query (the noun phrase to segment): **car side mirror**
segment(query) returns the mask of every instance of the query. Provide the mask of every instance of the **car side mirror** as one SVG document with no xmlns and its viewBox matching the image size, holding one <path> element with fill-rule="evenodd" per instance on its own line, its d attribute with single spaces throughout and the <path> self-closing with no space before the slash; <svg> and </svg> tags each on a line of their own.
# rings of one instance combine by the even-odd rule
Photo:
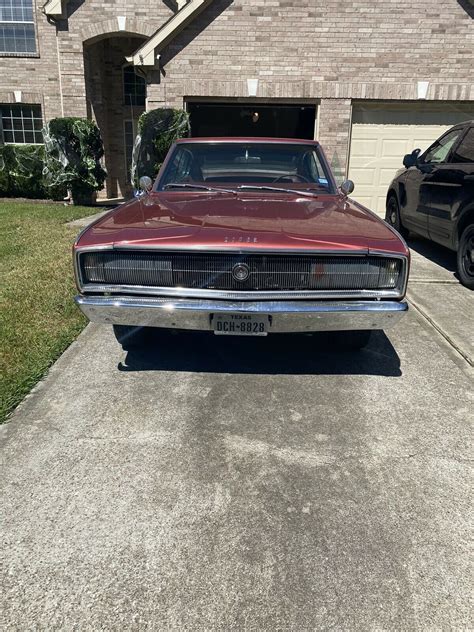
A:
<svg viewBox="0 0 474 632">
<path fill-rule="evenodd" d="M 418 161 L 418 157 L 421 151 L 420 149 L 415 149 L 414 151 L 409 154 L 404 155 L 403 164 L 407 169 L 413 166 L 416 166 Z"/>
<path fill-rule="evenodd" d="M 140 177 L 139 182 L 139 186 L 142 192 L 142 194 L 147 194 L 151 191 L 153 184 L 152 179 L 148 176 L 144 176 Z"/>
<path fill-rule="evenodd" d="M 344 180 L 340 186 L 340 191 L 341 191 L 343 195 L 347 196 L 351 194 L 354 190 L 355 186 L 353 181 L 351 180 Z"/>
</svg>

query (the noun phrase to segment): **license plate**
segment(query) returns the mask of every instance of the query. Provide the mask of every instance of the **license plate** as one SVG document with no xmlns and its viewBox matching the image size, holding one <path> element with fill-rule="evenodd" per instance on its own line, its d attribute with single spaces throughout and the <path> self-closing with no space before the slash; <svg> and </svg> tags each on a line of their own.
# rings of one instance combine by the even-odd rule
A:
<svg viewBox="0 0 474 632">
<path fill-rule="evenodd" d="M 211 317 L 211 327 L 215 335 L 235 335 L 258 336 L 263 336 L 267 335 L 270 321 L 268 315 L 241 314 L 224 313 L 220 314 L 216 314 Z"/>
</svg>

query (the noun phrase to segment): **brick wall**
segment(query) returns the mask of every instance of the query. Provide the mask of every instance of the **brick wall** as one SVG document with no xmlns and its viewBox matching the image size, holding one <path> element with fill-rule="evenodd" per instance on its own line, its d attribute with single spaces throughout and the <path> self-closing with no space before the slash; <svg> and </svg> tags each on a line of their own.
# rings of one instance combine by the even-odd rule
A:
<svg viewBox="0 0 474 632">
<path fill-rule="evenodd" d="M 474 98 L 471 70 L 474 65 L 474 27 L 472 17 L 454 0 L 301 0 L 297 4 L 291 0 L 235 0 L 215 0 L 208 9 L 172 42 L 163 56 L 170 81 L 188 82 L 190 77 L 203 81 L 224 79 L 228 82 L 237 82 L 246 77 L 259 77 L 262 82 L 262 95 L 269 96 L 288 96 L 296 91 L 300 96 L 370 98 L 415 98 L 414 79 L 426 79 L 433 83 L 429 97 L 448 98 L 447 90 L 454 85 L 469 87 L 470 98 Z M 466 93 L 452 91 L 450 98 L 468 98 Z M 439 88 L 446 85 L 445 92 L 440 92 Z"/>
<path fill-rule="evenodd" d="M 307 99 L 320 104 L 319 134 L 327 148 L 330 160 L 336 152 L 341 165 L 345 164 L 350 124 L 350 106 L 352 99 L 411 100 L 417 98 L 417 80 L 430 81 L 428 100 L 474 101 L 474 29 L 473 10 L 462 0 L 299 0 L 214 0 L 162 53 L 162 70 L 149 71 L 148 108 L 166 105 L 182 107 L 185 97 L 248 97 L 246 78 L 259 78 L 258 99 Z M 61 115 L 86 115 L 88 111 L 83 46 L 110 35 L 149 36 L 172 15 L 172 10 L 161 0 L 121 0 L 105 2 L 98 0 L 71 0 L 67 5 L 68 19 L 50 25 L 40 10 L 45 0 L 35 0 L 40 57 L 26 58 L 0 57 L 0 102 L 13 101 L 13 90 L 23 90 L 23 101 L 42 103 L 45 118 Z M 125 32 L 120 31 L 118 16 L 126 17 Z"/>
<path fill-rule="evenodd" d="M 86 90 L 84 75 L 84 42 L 90 43 L 107 35 L 140 35 L 148 37 L 172 15 L 172 11 L 163 2 L 154 0 L 141 0 L 137 2 L 121 0 L 105 2 L 98 0 L 70 0 L 67 4 L 68 19 L 50 23 L 41 11 L 46 0 L 33 0 L 35 6 L 36 24 L 38 44 L 38 55 L 33 57 L 0 55 L 0 102 L 14 102 L 14 90 L 22 90 L 23 102 L 42 102 L 45 119 L 52 118 L 61 114 L 83 116 L 87 115 Z M 118 16 L 126 17 L 125 32 L 119 31 Z"/>
<path fill-rule="evenodd" d="M 129 105 L 124 102 L 122 68 L 126 57 L 132 54 L 144 40 L 136 37 L 113 37 L 99 40 L 85 47 L 85 69 L 87 102 L 89 107 L 88 116 L 95 119 L 101 131 L 104 142 L 105 158 L 105 166 L 108 174 L 106 184 L 108 195 L 114 197 L 131 194 L 126 165 L 124 139 L 124 121 L 131 120 L 137 122 L 141 113 L 145 110 L 145 106 Z"/>
<path fill-rule="evenodd" d="M 181 106 L 184 96 L 207 96 L 236 97 L 247 96 L 246 78 L 259 78 L 258 98 L 300 98 L 320 100 L 319 137 L 325 143 L 330 160 L 335 154 L 343 169 L 346 163 L 350 124 L 350 100 L 411 100 L 417 98 L 417 82 L 422 79 L 430 82 L 427 98 L 431 100 L 474 100 L 474 84 L 471 70 L 474 66 L 474 21 L 457 0 L 303 0 L 297 4 L 290 0 L 256 0 L 250 3 L 245 0 L 216 0 L 197 20 L 173 41 L 163 55 L 167 78 L 161 91 L 167 104 Z"/>
</svg>

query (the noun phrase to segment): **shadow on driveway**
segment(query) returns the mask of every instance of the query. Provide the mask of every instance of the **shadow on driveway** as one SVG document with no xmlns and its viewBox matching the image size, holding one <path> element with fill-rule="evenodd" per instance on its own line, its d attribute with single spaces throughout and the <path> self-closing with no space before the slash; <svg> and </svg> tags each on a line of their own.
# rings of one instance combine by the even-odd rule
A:
<svg viewBox="0 0 474 632">
<path fill-rule="evenodd" d="M 435 243 L 420 236 L 409 236 L 408 244 L 411 249 L 430 261 L 452 273 L 454 278 L 458 280 L 456 272 L 456 253 L 443 246 Z"/>
<path fill-rule="evenodd" d="M 369 345 L 361 351 L 352 351 L 328 346 L 325 334 L 290 335 L 278 333 L 268 337 L 224 337 L 205 332 L 171 332 L 164 330 L 154 330 L 142 347 L 127 352 L 126 359 L 117 366 L 120 371 L 176 371 L 237 374 L 338 375 L 376 375 L 394 377 L 401 376 L 400 360 L 393 346 L 383 331 L 374 331 Z"/>
</svg>

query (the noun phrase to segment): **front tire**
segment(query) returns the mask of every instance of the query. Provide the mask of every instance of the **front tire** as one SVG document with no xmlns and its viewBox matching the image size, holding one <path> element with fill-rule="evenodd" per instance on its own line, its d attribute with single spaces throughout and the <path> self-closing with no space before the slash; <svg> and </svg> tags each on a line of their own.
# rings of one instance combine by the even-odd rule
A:
<svg viewBox="0 0 474 632">
<path fill-rule="evenodd" d="M 149 328 L 144 327 L 120 325 L 113 325 L 114 336 L 125 351 L 135 349 L 143 345 Z"/>
<path fill-rule="evenodd" d="M 474 289 L 474 224 L 470 224 L 465 228 L 460 237 L 457 253 L 457 270 L 460 281 L 463 285 L 472 290 Z"/>
<path fill-rule="evenodd" d="M 404 239 L 408 239 L 409 231 L 403 225 L 401 219 L 400 209 L 398 201 L 395 195 L 390 195 L 387 201 L 386 208 L 386 212 L 385 221 L 397 231 Z"/>
</svg>

